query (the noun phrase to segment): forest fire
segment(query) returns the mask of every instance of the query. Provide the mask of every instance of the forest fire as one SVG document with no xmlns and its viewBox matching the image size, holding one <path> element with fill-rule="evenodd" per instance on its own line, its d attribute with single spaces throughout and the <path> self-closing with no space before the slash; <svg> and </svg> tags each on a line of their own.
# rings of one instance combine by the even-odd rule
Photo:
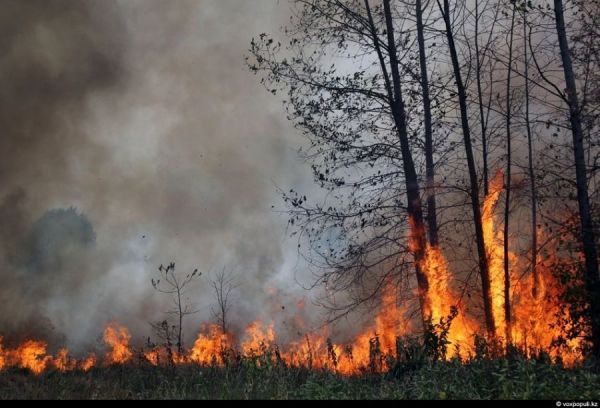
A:
<svg viewBox="0 0 600 408">
<path fill-rule="evenodd" d="M 382 372 L 390 368 L 389 362 L 396 358 L 402 338 L 423 333 L 407 316 L 406 310 L 398 304 L 396 289 L 391 283 L 384 288 L 378 311 L 371 325 L 358 334 L 352 342 L 340 344 L 333 343 L 327 326 L 317 333 L 308 333 L 302 338 L 287 344 L 280 344 L 274 324 L 257 321 L 252 322 L 238 339 L 215 324 L 204 326 L 190 349 L 181 353 L 169 346 L 156 346 L 139 352 L 141 359 L 155 366 L 169 364 L 223 365 L 234 362 L 238 358 L 257 358 L 258 365 L 263 361 L 282 362 L 289 366 L 331 371 L 346 375 L 358 374 L 365 371 Z M 536 265 L 539 275 L 537 295 L 533 296 L 533 275 L 527 271 L 530 263 L 511 253 L 510 258 L 514 266 L 511 270 L 511 301 L 513 313 L 511 328 L 511 345 L 522 350 L 527 355 L 542 352 L 570 367 L 582 359 L 580 339 L 569 340 L 559 349 L 554 344 L 561 334 L 560 320 L 569 321 L 569 317 L 559 301 L 563 289 L 551 269 L 560 262 L 556 254 L 539 256 Z M 421 267 L 430 283 L 425 304 L 431 325 L 429 329 L 436 335 L 444 335 L 448 343 L 447 350 L 438 358 L 467 360 L 475 354 L 475 337 L 485 332 L 482 325 L 469 310 L 470 305 L 463 301 L 451 284 L 453 276 L 441 248 L 428 245 Z M 67 349 L 59 349 L 54 357 L 48 353 L 46 342 L 38 340 L 27 340 L 13 348 L 6 348 L 0 339 L 0 368 L 17 367 L 27 369 L 37 375 L 51 368 L 63 372 L 77 370 L 87 371 L 94 367 L 133 363 L 136 353 L 130 344 L 131 336 L 128 329 L 116 323 L 111 323 L 104 330 L 104 341 L 108 350 L 101 360 L 94 353 L 79 361 L 72 357 Z M 506 348 L 509 342 L 499 334 L 505 333 L 502 238 L 495 219 L 495 208 L 503 189 L 503 175 L 500 171 L 493 180 L 483 206 L 483 223 L 491 275 L 494 317 L 499 335 L 494 341 L 502 348 Z"/>
</svg>

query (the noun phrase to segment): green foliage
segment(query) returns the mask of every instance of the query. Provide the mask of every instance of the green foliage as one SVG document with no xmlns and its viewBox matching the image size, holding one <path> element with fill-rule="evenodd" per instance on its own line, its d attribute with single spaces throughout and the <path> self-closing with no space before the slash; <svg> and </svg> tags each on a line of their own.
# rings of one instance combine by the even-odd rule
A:
<svg viewBox="0 0 600 408">
<path fill-rule="evenodd" d="M 420 366 L 395 376 L 371 373 L 352 377 L 345 377 L 326 372 L 287 368 L 272 358 L 248 359 L 223 367 L 180 366 L 176 367 L 155 367 L 148 365 L 122 366 L 94 369 L 87 373 L 77 372 L 63 373 L 50 371 L 38 377 L 25 370 L 11 369 L 0 373 L 0 398 L 72 399 L 600 399 L 600 374 L 584 368 L 569 370 L 541 361 L 514 357 L 501 359 L 476 359 L 465 365 L 458 361 L 442 362 L 430 362 L 425 357 Z M 418 346 L 413 344 L 411 353 L 417 353 Z M 420 356 L 428 355 L 421 346 Z"/>
</svg>

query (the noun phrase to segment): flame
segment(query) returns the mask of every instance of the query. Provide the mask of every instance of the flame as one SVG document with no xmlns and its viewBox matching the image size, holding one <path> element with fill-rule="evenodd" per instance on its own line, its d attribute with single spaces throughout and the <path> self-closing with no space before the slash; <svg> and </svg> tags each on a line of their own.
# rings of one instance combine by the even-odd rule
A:
<svg viewBox="0 0 600 408">
<path fill-rule="evenodd" d="M 204 333 L 200 333 L 188 355 L 187 359 L 192 362 L 203 365 L 212 365 L 217 364 L 222 366 L 225 362 L 225 357 L 228 351 L 232 349 L 232 345 L 231 336 L 226 333 L 225 334 L 219 325 L 210 325 Z"/>
<path fill-rule="evenodd" d="M 309 332 L 287 344 L 278 344 L 274 323 L 257 320 L 248 325 L 238 341 L 218 325 L 206 325 L 202 327 L 192 347 L 181 354 L 168 347 L 160 346 L 142 352 L 141 356 L 153 365 L 171 364 L 224 365 L 245 357 L 253 358 L 259 365 L 267 361 L 316 370 L 325 370 L 351 376 L 365 372 L 384 372 L 390 368 L 390 361 L 397 356 L 399 339 L 416 332 L 415 319 L 410 317 L 408 304 L 399 304 L 398 288 L 391 280 L 384 285 L 378 309 L 371 324 L 363 328 L 352 341 L 341 343 L 333 342 L 327 325 L 315 332 Z M 569 266 L 559 257 L 559 245 L 539 231 L 539 242 L 546 241 L 544 254 L 538 253 L 537 265 L 539 278 L 536 297 L 532 296 L 534 281 L 527 258 L 511 253 L 511 308 L 513 312 L 511 328 L 512 343 L 530 357 L 543 351 L 555 360 L 560 360 L 569 367 L 582 361 L 583 342 L 580 338 L 567 340 L 560 349 L 555 344 L 567 322 L 572 321 L 561 299 L 565 289 L 552 271 L 559 265 L 576 276 L 576 265 Z M 485 332 L 482 322 L 469 313 L 469 304 L 461 298 L 453 284 L 456 280 L 441 247 L 427 244 L 424 227 L 410 222 L 409 248 L 414 252 L 418 245 L 425 245 L 423 258 L 418 266 L 426 276 L 429 284 L 427 292 L 423 293 L 425 312 L 435 327 L 446 326 L 449 345 L 445 357 L 467 359 L 474 354 L 474 337 Z M 504 303 L 503 236 L 496 222 L 495 208 L 503 189 L 503 172 L 498 172 L 491 182 L 489 194 L 485 197 L 482 210 L 482 220 L 491 280 L 493 312 L 499 334 L 505 332 Z M 9 367 L 22 367 L 38 374 L 51 367 L 62 372 L 77 370 L 87 371 L 96 366 L 98 359 L 94 353 L 81 360 L 71 357 L 68 349 L 60 349 L 54 357 L 47 353 L 47 343 L 37 340 L 27 340 L 13 349 L 5 347 L 0 336 L 0 371 Z M 104 340 L 109 349 L 103 360 L 105 364 L 123 364 L 132 361 L 133 353 L 129 345 L 131 336 L 127 328 L 113 322 L 104 329 Z M 304 326 L 299 315 L 292 319 L 300 327 Z M 299 311 L 306 306 L 302 298 L 297 305 Z M 506 345 L 505 339 L 499 338 L 500 344 Z"/>
<path fill-rule="evenodd" d="M 482 221 L 483 231 L 489 270 L 492 306 L 496 329 L 496 333 L 500 333 L 504 334 L 506 331 L 506 324 L 504 312 L 504 257 L 503 238 L 500 231 L 496 228 L 494 213 L 495 207 L 504 188 L 504 173 L 499 170 L 489 184 L 489 192 L 484 201 L 482 213 Z"/>
<path fill-rule="evenodd" d="M 51 361 L 56 369 L 62 372 L 70 371 L 74 370 L 77 366 L 77 361 L 69 356 L 69 352 L 68 349 L 63 348 L 58 351 L 56 357 Z"/>
<path fill-rule="evenodd" d="M 151 350 L 146 351 L 143 353 L 145 358 L 154 366 L 158 366 L 162 360 L 161 355 L 163 351 L 160 347 L 158 347 Z"/>
<path fill-rule="evenodd" d="M 97 359 L 96 355 L 93 353 L 88 356 L 88 357 L 81 361 L 78 365 L 80 369 L 86 372 L 88 371 L 96 365 Z"/>
<path fill-rule="evenodd" d="M 255 355 L 271 348 L 275 343 L 274 327 L 272 323 L 266 327 L 263 327 L 263 323 L 259 321 L 254 321 L 246 328 L 246 339 L 241 346 L 242 352 L 246 355 Z"/>
<path fill-rule="evenodd" d="M 428 283 L 428 291 L 424 295 L 425 316 L 431 319 L 432 325 L 438 325 L 452 320 L 447 335 L 447 339 L 451 346 L 447 351 L 447 357 L 451 358 L 456 356 L 466 358 L 473 349 L 471 342 L 478 328 L 478 324 L 466 314 L 462 304 L 451 285 L 453 280 L 449 265 L 440 247 L 426 243 L 424 259 L 419 264 L 421 271 L 426 275 Z M 424 225 L 419 226 L 411 219 L 409 225 L 411 232 L 409 243 L 412 251 L 417 249 L 419 237 L 425 237 Z M 456 316 L 453 311 L 458 312 Z"/>
<path fill-rule="evenodd" d="M 568 267 L 557 258 L 558 248 L 553 248 L 544 256 L 538 255 L 536 266 L 539 274 L 539 279 L 537 289 L 538 296 L 534 298 L 532 294 L 535 283 L 532 274 L 521 280 L 517 280 L 514 298 L 513 318 L 515 322 L 512 326 L 513 338 L 516 343 L 522 345 L 524 350 L 530 355 L 543 351 L 547 353 L 554 359 L 560 358 L 566 366 L 572 366 L 578 363 L 582 358 L 581 350 L 583 346 L 582 338 L 567 339 L 565 346 L 559 349 L 553 346 L 560 332 L 560 320 L 571 322 L 572 318 L 559 300 L 563 295 L 564 289 L 552 271 L 559 263 L 563 268 Z M 569 272 L 576 277 L 576 268 L 573 264 Z M 571 323 L 562 329 L 568 331 L 571 327 Z M 539 237 L 541 242 L 543 237 Z"/>
<path fill-rule="evenodd" d="M 50 361 L 50 357 L 46 355 L 47 345 L 44 341 L 27 340 L 16 349 L 11 352 L 12 355 L 13 365 L 31 370 L 34 374 L 39 374 L 45 370 Z"/>
<path fill-rule="evenodd" d="M 122 364 L 127 362 L 132 359 L 133 354 L 129 347 L 129 343 L 131 336 L 127 328 L 116 323 L 112 323 L 105 328 L 104 333 L 104 341 L 111 349 L 107 354 L 105 360 L 107 364 Z"/>
<path fill-rule="evenodd" d="M 6 365 L 6 360 L 5 353 L 3 345 L 3 339 L 1 335 L 0 338 L 0 371 L 4 369 Z"/>
</svg>

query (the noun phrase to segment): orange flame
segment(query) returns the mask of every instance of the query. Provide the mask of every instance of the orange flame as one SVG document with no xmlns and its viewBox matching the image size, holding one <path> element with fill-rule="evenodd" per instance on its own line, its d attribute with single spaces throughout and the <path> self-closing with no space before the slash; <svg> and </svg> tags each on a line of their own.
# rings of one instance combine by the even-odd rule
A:
<svg viewBox="0 0 600 408">
<path fill-rule="evenodd" d="M 214 364 L 223 365 L 225 362 L 225 356 L 228 350 L 232 349 L 232 343 L 230 335 L 223 332 L 220 326 L 216 325 L 209 325 L 206 333 L 200 333 L 188 355 L 189 361 L 203 365 L 210 365 Z"/>
<path fill-rule="evenodd" d="M 111 349 L 106 355 L 105 359 L 107 364 L 123 364 L 131 360 L 133 354 L 129 347 L 129 343 L 131 336 L 127 328 L 119 325 L 116 323 L 112 323 L 105 328 L 104 333 L 104 340 L 107 345 L 111 347 Z"/>
<path fill-rule="evenodd" d="M 96 365 L 97 359 L 96 355 L 92 353 L 86 358 L 79 363 L 79 368 L 84 371 L 86 372 L 88 371 Z"/>
<path fill-rule="evenodd" d="M 482 214 L 482 223 L 488 263 L 492 301 L 492 307 L 496 328 L 496 332 L 504 334 L 506 329 L 506 325 L 504 313 L 504 258 L 503 239 L 495 224 L 494 210 L 504 187 L 504 172 L 498 171 L 490 183 L 489 190 L 489 194 L 485 197 Z"/>
<path fill-rule="evenodd" d="M 37 374 L 39 374 L 45 370 L 51 358 L 46 355 L 47 346 L 45 342 L 32 340 L 27 340 L 16 349 L 12 351 L 13 365 L 28 369 Z"/>
<path fill-rule="evenodd" d="M 146 351 L 144 352 L 144 356 L 152 365 L 157 366 L 159 365 L 161 361 L 165 361 L 161 358 L 162 350 L 161 348 L 158 347 L 151 350 Z"/>
<path fill-rule="evenodd" d="M 1 335 L 0 338 L 0 371 L 4 369 L 6 365 L 6 360 L 5 353 L 3 345 L 3 339 Z"/>
<path fill-rule="evenodd" d="M 225 365 L 236 357 L 266 357 L 289 366 L 336 372 L 345 375 L 358 374 L 365 371 L 383 372 L 389 369 L 390 358 L 396 358 L 398 339 L 416 331 L 406 305 L 398 305 L 398 288 L 390 281 L 384 287 L 378 310 L 372 323 L 363 329 L 352 341 L 345 343 L 333 343 L 327 326 L 286 345 L 277 345 L 274 323 L 255 321 L 248 326 L 238 343 L 231 333 L 226 333 L 217 325 L 204 325 L 192 347 L 183 355 L 164 347 L 157 347 L 142 353 L 143 357 L 153 365 L 171 364 Z M 537 265 L 539 276 L 538 297 L 531 296 L 534 283 L 527 261 L 511 253 L 511 305 L 513 312 L 511 330 L 513 345 L 519 347 L 529 356 L 542 351 L 568 365 L 574 365 L 582 360 L 582 339 L 568 340 L 560 350 L 553 345 L 570 317 L 560 300 L 565 288 L 552 272 L 556 265 L 565 266 L 558 249 L 546 244 L 547 251 L 538 255 Z M 424 305 L 433 325 L 449 324 L 447 335 L 449 343 L 446 358 L 458 357 L 465 360 L 474 353 L 474 336 L 485 332 L 481 322 L 468 314 L 470 305 L 463 302 L 452 283 L 456 281 L 441 247 L 426 244 L 424 226 L 417 227 L 410 222 L 409 248 L 414 251 L 417 245 L 425 245 L 424 256 L 418 266 L 427 277 L 429 285 Z M 495 208 L 503 189 L 503 174 L 499 171 L 491 182 L 490 192 L 485 198 L 482 211 L 482 220 L 491 279 L 493 312 L 498 333 L 503 333 L 506 324 L 504 318 L 503 237 L 495 221 Z M 0 336 L 0 370 L 10 367 L 22 367 L 38 374 L 51 367 L 63 372 L 77 369 L 88 371 L 97 364 L 96 354 L 79 361 L 71 357 L 67 349 L 60 349 L 54 357 L 47 355 L 47 343 L 29 339 L 14 349 L 4 347 Z M 104 339 L 109 348 L 104 359 L 106 364 L 123 364 L 132 360 L 133 353 L 129 345 L 131 337 L 127 329 L 114 322 L 104 329 Z M 299 310 L 304 309 L 304 301 L 300 300 L 297 306 Z M 263 359 L 257 359 L 256 364 L 262 364 Z"/>
<path fill-rule="evenodd" d="M 275 339 L 274 328 L 272 323 L 268 326 L 263 328 L 263 323 L 259 321 L 254 321 L 247 327 L 245 335 L 246 335 L 246 339 L 241 346 L 242 352 L 246 355 L 254 355 L 261 354 L 262 351 L 269 349 L 275 344 Z"/>
<path fill-rule="evenodd" d="M 56 356 L 52 361 L 52 362 L 56 369 L 62 372 L 70 371 L 74 370 L 77 366 L 77 361 L 69 356 L 69 351 L 66 348 L 60 349 Z"/>
</svg>

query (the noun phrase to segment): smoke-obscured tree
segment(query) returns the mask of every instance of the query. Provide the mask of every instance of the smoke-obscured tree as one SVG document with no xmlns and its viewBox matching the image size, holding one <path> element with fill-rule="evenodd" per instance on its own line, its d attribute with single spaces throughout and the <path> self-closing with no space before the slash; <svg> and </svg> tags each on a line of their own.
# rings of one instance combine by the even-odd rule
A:
<svg viewBox="0 0 600 408">
<path fill-rule="evenodd" d="M 159 275 L 156 280 L 152 277 L 151 281 L 153 288 L 158 292 L 169 295 L 173 307 L 165 312 L 176 320 L 176 324 L 170 326 L 169 321 L 160 322 L 154 325 L 163 335 L 176 332 L 177 351 L 181 356 L 184 350 L 183 331 L 183 321 L 186 316 L 199 312 L 193 306 L 186 295 L 190 285 L 195 279 L 200 277 L 201 273 L 196 269 L 192 272 L 183 276 L 178 275 L 175 268 L 175 263 L 172 262 L 165 267 L 161 264 L 158 269 Z"/>
<path fill-rule="evenodd" d="M 232 302 L 231 296 L 236 287 L 235 277 L 233 276 L 232 272 L 224 268 L 222 270 L 216 273 L 215 277 L 211 281 L 211 285 L 213 289 L 216 302 L 215 306 L 211 307 L 211 312 L 215 320 L 220 327 L 223 333 L 228 333 L 229 325 L 229 315 L 231 310 Z"/>
</svg>

